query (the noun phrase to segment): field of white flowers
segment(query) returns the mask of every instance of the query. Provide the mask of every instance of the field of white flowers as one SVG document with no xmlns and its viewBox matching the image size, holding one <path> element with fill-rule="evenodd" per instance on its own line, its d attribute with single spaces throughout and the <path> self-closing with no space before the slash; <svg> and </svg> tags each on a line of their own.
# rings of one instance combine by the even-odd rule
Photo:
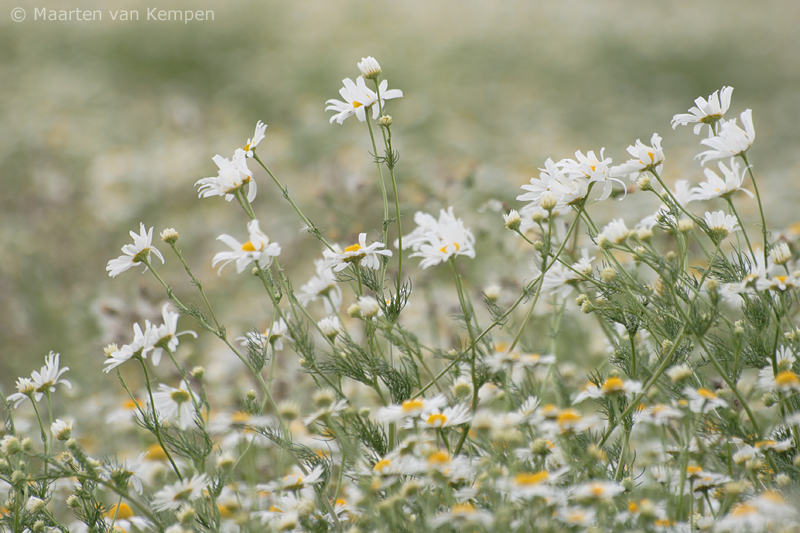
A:
<svg viewBox="0 0 800 533">
<path fill-rule="evenodd" d="M 20 161 L 31 140 L 17 140 L 2 153 L 10 168 L 42 178 L 36 197 L 18 183 L 10 189 L 37 208 L 4 209 L 5 279 L 4 323 L 0 402 L 5 417 L 0 448 L 0 532 L 261 531 L 799 531 L 800 527 L 799 229 L 791 209 L 797 155 L 786 148 L 796 136 L 785 116 L 759 99 L 753 71 L 708 86 L 708 66 L 685 58 L 671 71 L 664 56 L 648 67 L 646 39 L 635 62 L 649 80 L 631 98 L 610 71 L 636 56 L 608 39 L 592 54 L 583 49 L 569 65 L 567 48 L 533 61 L 514 50 L 497 62 L 490 52 L 510 38 L 494 28 L 481 48 L 447 29 L 459 52 L 436 51 L 420 74 L 392 47 L 323 64 L 278 63 L 285 71 L 266 76 L 245 56 L 253 77 L 237 93 L 229 83 L 161 103 L 171 125 L 147 130 L 151 101 L 119 113 L 141 129 L 130 147 L 95 128 L 77 145 L 65 132 L 95 115 L 110 128 L 109 116 L 85 106 L 81 119 L 60 118 L 33 167 Z M 537 80 L 534 91 L 519 92 L 532 73 L 508 70 L 509 56 L 550 75 L 577 79 L 582 63 L 606 55 L 608 71 L 587 66 L 606 99 L 566 106 L 570 93 Z M 523 34 L 522 14 L 558 21 L 569 9 L 518 8 L 485 16 Z M 188 55 L 172 65 L 166 52 L 153 76 L 179 84 L 192 77 Z M 125 36 L 112 39 L 125 76 L 144 68 L 124 50 Z M 594 14 L 610 27 L 613 14 L 582 11 L 568 22 L 589 29 Z M 216 99 L 214 133 L 197 133 L 211 121 L 197 111 L 208 98 Z M 41 243 L 42 258 L 16 252 L 24 239 Z M 75 211 L 69 230 L 46 208 Z M 412 42 L 408 28 L 387 26 L 387 35 Z M 394 6 L 389 10 L 429 26 L 413 12 Z M 477 94 L 499 105 L 471 109 Z M 730 44 L 758 72 L 746 46 Z M 696 77 L 690 85 L 672 80 L 669 72 Z M 712 34 L 747 17 L 724 18 Z M 186 29 L 178 50 L 200 34 Z M 445 4 L 433 10 L 433 21 L 446 14 Z M 320 7 L 317 17 L 342 17 Z M 653 40 L 670 38 L 667 24 Z M 482 26 L 477 7 L 471 29 Z M 25 358 L 8 352 L 25 345 Z"/>
</svg>

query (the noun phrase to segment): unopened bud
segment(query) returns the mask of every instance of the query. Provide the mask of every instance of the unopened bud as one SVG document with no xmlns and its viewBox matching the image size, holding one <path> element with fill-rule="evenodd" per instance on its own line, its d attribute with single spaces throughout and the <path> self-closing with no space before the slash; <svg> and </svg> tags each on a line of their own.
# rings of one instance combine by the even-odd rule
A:
<svg viewBox="0 0 800 533">
<path fill-rule="evenodd" d="M 783 242 L 781 242 L 772 247 L 769 253 L 769 256 L 773 263 L 781 265 L 787 263 L 791 259 L 792 255 L 788 245 Z"/>
<path fill-rule="evenodd" d="M 504 223 L 506 228 L 512 231 L 518 231 L 520 227 L 521 223 L 521 219 L 520 215 L 517 211 L 512 209 L 508 214 L 503 214 Z"/>
<path fill-rule="evenodd" d="M 246 392 L 245 397 L 245 398 L 247 402 L 253 402 L 257 400 L 257 393 L 255 390 L 251 389 Z"/>
<path fill-rule="evenodd" d="M 542 192 L 540 199 L 540 204 L 541 208 L 547 211 L 551 211 L 555 208 L 558 203 L 558 200 L 555 194 L 549 191 Z"/>
<path fill-rule="evenodd" d="M 693 372 L 692 368 L 686 364 L 681 364 L 668 369 L 666 372 L 672 383 L 679 383 L 687 379 L 692 376 Z"/>
<path fill-rule="evenodd" d="M 173 228 L 167 228 L 162 231 L 160 235 L 162 240 L 168 244 L 172 245 L 178 240 L 179 236 L 178 232 Z"/>
<path fill-rule="evenodd" d="M 605 267 L 601 272 L 601 281 L 604 283 L 609 283 L 616 279 L 617 274 L 616 270 L 612 267 Z"/>
<path fill-rule="evenodd" d="M 66 505 L 69 507 L 74 509 L 80 507 L 81 503 L 81 501 L 75 494 L 68 496 L 65 501 Z"/>
<path fill-rule="evenodd" d="M 191 371 L 191 376 L 198 380 L 202 381 L 204 377 L 205 372 L 205 368 L 202 366 L 195 366 Z"/>
<path fill-rule="evenodd" d="M 642 191 L 652 190 L 651 181 L 651 177 L 646 174 L 642 174 L 636 181 L 637 188 Z"/>
<path fill-rule="evenodd" d="M 686 233 L 691 232 L 694 228 L 694 223 L 691 219 L 683 218 L 678 221 L 677 228 L 678 232 L 682 233 Z"/>
<path fill-rule="evenodd" d="M 640 241 L 645 242 L 649 242 L 652 237 L 653 237 L 653 233 L 652 229 L 646 228 L 639 228 L 636 233 L 636 238 Z"/>
</svg>

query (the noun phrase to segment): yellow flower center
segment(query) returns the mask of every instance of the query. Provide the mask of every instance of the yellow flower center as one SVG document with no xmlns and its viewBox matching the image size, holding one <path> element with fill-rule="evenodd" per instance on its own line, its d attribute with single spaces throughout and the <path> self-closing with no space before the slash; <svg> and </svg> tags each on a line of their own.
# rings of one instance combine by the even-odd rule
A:
<svg viewBox="0 0 800 533">
<path fill-rule="evenodd" d="M 702 398 L 706 400 L 714 400 L 718 398 L 718 396 L 709 390 L 705 388 L 699 388 L 701 389 L 697 389 L 697 394 Z"/>
<path fill-rule="evenodd" d="M 469 503 L 463 503 L 461 504 L 457 504 L 452 507 L 451 514 L 454 515 L 470 515 L 475 513 L 475 509 L 473 505 Z"/>
<path fill-rule="evenodd" d="M 631 513 L 635 513 L 639 511 L 639 506 L 636 502 L 632 501 L 628 503 L 628 511 Z"/>
<path fill-rule="evenodd" d="M 450 461 L 450 457 L 448 453 L 440 450 L 433 453 L 428 457 L 428 464 L 432 465 L 439 464 L 448 464 Z"/>
<path fill-rule="evenodd" d="M 251 419 L 251 415 L 249 413 L 242 411 L 236 411 L 231 416 L 231 423 L 243 423 L 247 422 Z"/>
<path fill-rule="evenodd" d="M 754 505 L 746 503 L 741 503 L 735 507 L 731 512 L 731 516 L 741 517 L 754 514 L 758 514 L 758 508 Z"/>
<path fill-rule="evenodd" d="M 170 395 L 171 400 L 178 404 L 181 404 L 189 401 L 190 397 L 188 392 L 183 390 L 175 390 Z"/>
<path fill-rule="evenodd" d="M 353 103 L 353 107 L 356 108 L 363 106 L 363 104 L 357 101 L 354 101 Z"/>
<path fill-rule="evenodd" d="M 421 409 L 423 408 L 424 404 L 422 400 L 405 400 L 402 405 L 402 411 L 405 413 Z"/>
<path fill-rule="evenodd" d="M 246 243 L 242 244 L 241 249 L 243 251 L 250 252 L 254 252 L 257 250 L 254 246 L 251 241 L 247 241 Z"/>
<path fill-rule="evenodd" d="M 674 526 L 676 523 L 675 521 L 667 519 L 658 519 L 654 521 L 654 525 L 658 527 L 665 527 L 665 528 Z"/>
<path fill-rule="evenodd" d="M 345 253 L 354 252 L 358 251 L 359 250 L 363 248 L 358 244 L 354 244 L 345 248 Z"/>
<path fill-rule="evenodd" d="M 572 409 L 566 409 L 561 411 L 556 418 L 557 423 L 562 426 L 573 424 L 581 420 L 581 415 L 576 411 Z"/>
<path fill-rule="evenodd" d="M 449 245 L 446 245 L 440 248 L 439 251 L 444 254 L 448 253 L 447 250 L 448 246 L 454 246 L 455 248 L 455 252 L 459 251 L 460 247 L 458 243 L 453 243 Z"/>
<path fill-rule="evenodd" d="M 447 421 L 447 417 L 440 413 L 435 413 L 428 416 L 427 424 L 436 427 L 443 427 Z"/>
<path fill-rule="evenodd" d="M 800 379 L 794 372 L 790 371 L 781 372 L 775 376 L 775 383 L 780 387 L 800 387 Z"/>
<path fill-rule="evenodd" d="M 163 460 L 167 459 L 167 455 L 163 449 L 158 443 L 152 445 L 147 448 L 149 458 L 157 460 Z"/>
<path fill-rule="evenodd" d="M 382 473 L 383 469 L 391 465 L 391 460 L 387 459 L 381 459 L 383 460 L 378 461 L 373 468 L 373 472 L 374 471 L 378 473 Z"/>
<path fill-rule="evenodd" d="M 134 516 L 134 514 L 131 508 L 128 504 L 123 502 L 118 505 L 112 505 L 110 509 L 103 515 L 107 518 L 112 519 L 116 516 L 117 520 L 126 520 Z"/>
<path fill-rule="evenodd" d="M 549 474 L 545 471 L 541 471 L 536 473 L 520 473 L 515 476 L 515 484 L 519 486 L 527 486 L 538 485 L 545 481 L 549 479 Z"/>
<path fill-rule="evenodd" d="M 624 391 L 624 382 L 620 378 L 616 377 L 611 377 L 603 384 L 601 389 L 603 393 L 607 395 L 622 392 Z"/>
<path fill-rule="evenodd" d="M 218 508 L 220 512 L 221 517 L 226 518 L 231 518 L 235 513 L 238 509 L 238 505 L 234 502 L 233 503 L 223 504 L 218 504 Z"/>
<path fill-rule="evenodd" d="M 701 467 L 697 466 L 688 466 L 686 470 L 688 475 L 691 477 L 692 476 L 698 476 L 703 472 Z"/>
<path fill-rule="evenodd" d="M 137 408 L 140 404 L 139 404 L 138 400 L 127 399 L 123 404 L 123 409 L 128 410 L 133 410 Z"/>
</svg>

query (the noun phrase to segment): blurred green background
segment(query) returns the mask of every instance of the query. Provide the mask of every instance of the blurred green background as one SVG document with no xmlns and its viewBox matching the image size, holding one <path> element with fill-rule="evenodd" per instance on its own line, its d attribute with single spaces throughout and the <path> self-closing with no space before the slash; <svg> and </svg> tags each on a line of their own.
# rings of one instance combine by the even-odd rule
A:
<svg viewBox="0 0 800 533">
<path fill-rule="evenodd" d="M 398 170 L 407 223 L 415 209 L 454 206 L 472 227 L 503 226 L 498 213 L 476 211 L 491 198 L 514 203 L 519 188 L 549 156 L 558 159 L 601 147 L 618 163 L 626 159 L 625 146 L 659 131 L 667 154 L 666 179 L 702 180 L 700 166 L 691 159 L 701 149 L 690 129 L 670 130 L 669 119 L 724 85 L 735 86 L 731 116 L 752 107 L 758 137 L 751 156 L 775 228 L 798 220 L 800 161 L 798 117 L 800 110 L 800 3 L 793 1 L 562 1 L 406 0 L 399 2 L 357 0 L 154 2 L 119 0 L 72 2 L 13 0 L 0 13 L 0 384 L 8 395 L 16 378 L 40 366 L 48 350 L 62 352 L 62 363 L 85 371 L 84 382 L 99 376 L 105 343 L 130 341 L 132 321 L 157 317 L 162 294 L 152 278 L 132 270 L 111 281 L 104 268 L 139 225 L 178 228 L 181 247 L 217 298 L 238 290 L 232 266 L 218 278 L 210 266 L 220 232 L 245 237 L 244 217 L 237 206 L 216 198 L 199 201 L 193 183 L 217 172 L 210 158 L 218 153 L 228 157 L 247 140 L 259 118 L 270 126 L 258 152 L 332 240 L 351 241 L 358 232 L 378 229 L 381 210 L 365 126 L 350 118 L 343 126 L 329 124 L 324 101 L 337 97 L 342 78 L 358 76 L 356 64 L 366 54 L 378 58 L 390 87 L 404 90 L 405 98 L 389 104 L 401 159 Z M 283 245 L 282 262 L 299 271 L 294 284 L 304 283 L 320 250 L 262 172 L 252 164 L 260 188 L 255 208 L 267 233 Z M 166 9 L 212 9 L 216 20 L 190 23 L 145 21 L 148 6 Z M 33 21 L 35 8 L 103 10 L 102 22 Z M 227 315 L 235 330 L 264 325 L 265 317 L 252 318 L 267 305 Z M 181 294 L 191 294 L 177 263 L 170 255 L 163 271 Z M 139 9 L 140 21 L 112 21 L 107 10 Z M 16 1 L 28 17 L 17 24 L 8 16 Z M 487 261 L 482 272 L 488 281 L 495 264 Z M 648 202 L 639 215 L 653 211 Z"/>
</svg>

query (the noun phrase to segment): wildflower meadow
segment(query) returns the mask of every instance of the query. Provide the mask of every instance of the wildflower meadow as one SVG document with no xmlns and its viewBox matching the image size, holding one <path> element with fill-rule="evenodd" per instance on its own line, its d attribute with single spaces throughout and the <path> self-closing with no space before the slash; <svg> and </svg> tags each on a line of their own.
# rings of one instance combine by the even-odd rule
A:
<svg viewBox="0 0 800 533">
<path fill-rule="evenodd" d="M 96 373 L 83 377 L 62 364 L 60 353 L 43 354 L 2 398 L 5 427 L 0 445 L 0 531 L 9 533 L 256 532 L 692 532 L 800 532 L 800 294 L 797 227 L 775 227 L 762 201 L 765 186 L 759 175 L 758 110 L 741 109 L 730 85 L 690 99 L 660 131 L 622 147 L 579 146 L 536 163 L 538 172 L 520 185 L 515 201 L 472 212 L 462 205 L 418 206 L 408 190 L 399 140 L 405 101 L 427 97 L 410 91 L 373 57 L 363 57 L 344 76 L 339 94 L 318 105 L 318 120 L 331 122 L 326 135 L 357 130 L 369 144 L 358 162 L 376 183 L 371 209 L 351 213 L 369 229 L 348 234 L 325 227 L 332 214 L 308 207 L 289 176 L 270 164 L 271 130 L 259 117 L 238 145 L 208 155 L 210 176 L 194 178 L 196 200 L 238 215 L 238 223 L 222 227 L 200 215 L 190 223 L 217 235 L 215 253 L 192 265 L 179 227 L 156 228 L 146 220 L 130 220 L 130 236 L 117 235 L 121 251 L 106 249 L 107 273 L 120 288 L 137 283 L 158 296 L 157 312 L 126 325 L 126 342 L 96 348 Z M 273 220 L 261 201 L 266 195 L 286 203 L 306 245 L 316 247 L 314 262 L 298 263 L 288 246 L 270 237 Z M 695 170 L 672 182 L 663 177 L 674 157 L 665 146 L 676 137 L 696 136 L 697 151 L 679 165 Z M 98 382 L 108 401 L 64 403 L 62 396 L 83 378 Z M 222 286 L 243 289 L 247 298 L 230 306 L 221 290 L 210 296 L 199 273 L 210 265 Z M 615 213 L 610 223 L 596 223 L 598 211 Z M 656 207 L 643 218 L 636 213 L 649 202 Z M 473 267 L 479 257 L 492 273 Z"/>
</svg>

